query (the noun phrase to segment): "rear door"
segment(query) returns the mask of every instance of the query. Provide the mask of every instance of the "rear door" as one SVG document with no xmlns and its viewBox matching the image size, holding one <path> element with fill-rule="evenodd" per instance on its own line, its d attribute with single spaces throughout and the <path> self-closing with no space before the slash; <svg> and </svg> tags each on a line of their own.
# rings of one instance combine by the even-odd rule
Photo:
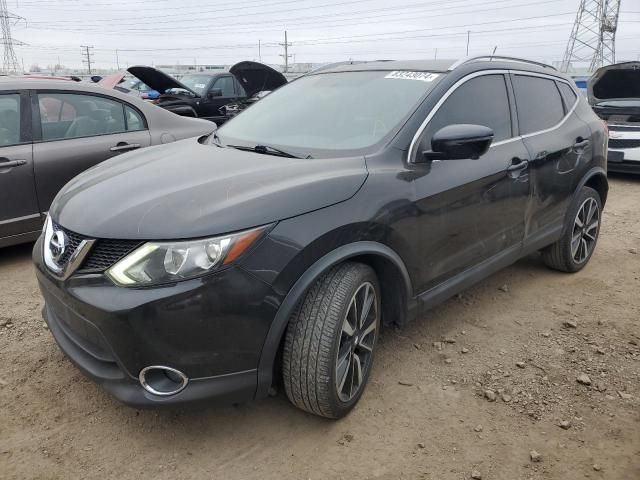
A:
<svg viewBox="0 0 640 480">
<path fill-rule="evenodd" d="M 591 128 L 574 113 L 578 98 L 574 95 L 567 95 L 566 100 L 561 93 L 559 83 L 564 83 L 555 78 L 533 73 L 518 72 L 511 75 L 516 100 L 519 129 L 530 156 L 530 166 L 532 194 L 527 214 L 527 237 L 531 242 L 562 227 L 565 214 L 578 183 L 590 165 L 593 149 L 591 138 Z"/>
<path fill-rule="evenodd" d="M 29 99 L 28 92 L 0 92 L 0 246 L 20 242 L 25 234 L 39 231 L 42 224 L 36 196 L 32 154 L 31 132 Z"/>
<path fill-rule="evenodd" d="M 522 141 L 515 133 L 515 117 L 512 113 L 509 86 L 504 72 L 482 72 L 464 79 L 453 90 L 428 122 L 417 149 L 417 153 L 430 149 L 431 138 L 436 131 L 448 125 L 461 124 L 476 124 L 492 128 L 495 136 L 489 151 L 478 159 L 432 161 L 426 164 L 415 164 L 416 170 L 424 169 L 424 174 L 415 180 L 417 211 L 419 215 L 423 273 L 425 282 L 422 291 L 431 288 L 461 272 L 499 254 L 517 253 L 523 241 L 525 212 L 529 196 L 528 153 Z"/>
<path fill-rule="evenodd" d="M 41 211 L 46 211 L 57 193 L 68 181 L 83 171 L 103 161 L 123 153 L 148 146 L 152 143 L 146 120 L 141 112 L 131 105 L 111 97 L 80 92 L 56 91 L 42 91 L 32 94 L 32 105 L 35 112 L 34 119 L 34 142 L 33 151 L 36 188 Z"/>
</svg>

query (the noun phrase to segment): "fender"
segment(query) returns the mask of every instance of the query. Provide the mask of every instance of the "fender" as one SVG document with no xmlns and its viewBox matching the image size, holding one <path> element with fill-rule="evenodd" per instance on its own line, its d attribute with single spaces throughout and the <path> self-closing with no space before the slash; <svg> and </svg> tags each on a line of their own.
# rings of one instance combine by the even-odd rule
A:
<svg viewBox="0 0 640 480">
<path fill-rule="evenodd" d="M 410 304 L 415 302 L 410 278 L 404 263 L 397 253 L 387 246 L 377 242 L 367 241 L 359 241 L 342 246 L 330 252 L 318 260 L 297 280 L 284 299 L 271 325 L 262 349 L 258 370 L 257 388 L 255 398 L 261 398 L 266 397 L 272 384 L 273 368 L 279 346 L 294 308 L 308 289 L 322 274 L 333 266 L 350 258 L 362 255 L 369 255 L 380 256 L 393 263 L 402 274 L 407 298 Z"/>
</svg>

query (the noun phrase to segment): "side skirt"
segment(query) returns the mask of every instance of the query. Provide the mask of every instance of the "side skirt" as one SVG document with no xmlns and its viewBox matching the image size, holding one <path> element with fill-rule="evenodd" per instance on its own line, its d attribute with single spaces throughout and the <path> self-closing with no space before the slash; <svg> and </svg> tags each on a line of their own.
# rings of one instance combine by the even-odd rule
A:
<svg viewBox="0 0 640 480">
<path fill-rule="evenodd" d="M 562 234 L 562 225 L 557 225 L 538 233 L 526 241 L 524 245 L 517 245 L 509 248 L 504 251 L 457 275 L 435 287 L 418 295 L 417 297 L 419 308 L 416 314 L 424 312 L 438 305 L 454 295 L 463 291 L 496 272 L 514 263 L 520 259 L 557 241 Z"/>
</svg>

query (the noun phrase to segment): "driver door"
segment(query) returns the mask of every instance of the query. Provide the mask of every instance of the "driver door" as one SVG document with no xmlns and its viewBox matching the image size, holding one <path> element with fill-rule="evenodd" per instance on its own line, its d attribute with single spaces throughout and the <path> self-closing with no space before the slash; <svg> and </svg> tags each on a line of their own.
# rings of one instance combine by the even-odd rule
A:
<svg viewBox="0 0 640 480">
<path fill-rule="evenodd" d="M 203 108 L 200 117 L 220 124 L 226 118 L 224 114 L 220 112 L 220 108 L 238 99 L 234 85 L 234 77 L 230 75 L 223 75 L 214 80 L 209 89 L 202 104 Z M 214 91 L 219 91 L 222 95 L 213 96 Z"/>
<path fill-rule="evenodd" d="M 448 125 L 463 124 L 483 125 L 492 129 L 495 136 L 489 151 L 478 159 L 446 160 L 415 163 L 415 169 L 425 171 L 415 179 L 416 210 L 418 214 L 422 256 L 423 292 L 484 261 L 504 253 L 521 250 L 525 228 L 525 212 L 529 196 L 528 152 L 520 138 L 516 136 L 515 120 L 512 113 L 510 92 L 506 77 L 502 74 L 482 74 L 459 84 L 432 117 L 420 139 L 416 156 L 431 148 L 431 138 L 436 131 Z"/>
</svg>

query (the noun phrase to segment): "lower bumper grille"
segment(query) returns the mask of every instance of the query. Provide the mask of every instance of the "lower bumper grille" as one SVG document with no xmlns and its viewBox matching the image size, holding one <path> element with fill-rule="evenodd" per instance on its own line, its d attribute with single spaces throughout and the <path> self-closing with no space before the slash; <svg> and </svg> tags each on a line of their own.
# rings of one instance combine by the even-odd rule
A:
<svg viewBox="0 0 640 480">
<path fill-rule="evenodd" d="M 609 148 L 627 149 L 628 148 L 636 148 L 640 147 L 640 139 L 609 139 Z"/>
</svg>

